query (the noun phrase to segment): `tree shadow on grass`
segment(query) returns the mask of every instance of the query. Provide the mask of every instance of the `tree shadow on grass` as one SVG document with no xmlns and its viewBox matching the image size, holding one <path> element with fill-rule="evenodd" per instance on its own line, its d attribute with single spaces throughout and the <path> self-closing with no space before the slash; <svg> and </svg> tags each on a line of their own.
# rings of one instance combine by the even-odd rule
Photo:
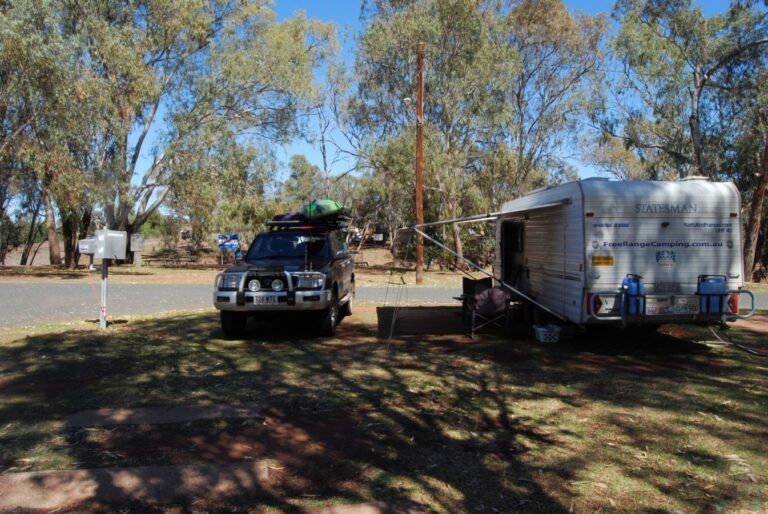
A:
<svg viewBox="0 0 768 514">
<path fill-rule="evenodd" d="M 343 321 L 336 339 L 307 338 L 305 324 L 259 323 L 245 340 L 224 340 L 214 315 L 201 314 L 178 318 L 131 322 L 104 333 L 64 333 L 31 337 L 0 349 L 0 417 L 9 427 L 0 432 L 1 467 L 18 468 L 32 456 L 53 467 L 102 469 L 93 473 L 99 498 L 138 497 L 130 509 L 150 508 L 156 502 L 204 508 L 269 506 L 285 512 L 302 512 L 326 503 L 385 502 L 394 510 L 565 512 L 575 500 L 582 510 L 611 507 L 603 490 L 585 483 L 584 474 L 597 465 L 620 469 L 621 478 L 667 506 L 682 504 L 699 511 L 714 504 L 709 495 L 728 506 L 745 492 L 729 480 L 712 489 L 704 482 L 691 486 L 684 466 L 674 464 L 677 458 L 692 466 L 729 471 L 728 464 L 710 445 L 689 445 L 691 428 L 681 421 L 693 420 L 697 435 L 723 439 L 723 418 L 733 432 L 730 443 L 744 452 L 759 453 L 764 445 L 765 390 L 733 387 L 749 370 L 750 362 L 710 351 L 692 352 L 687 343 L 661 338 L 640 346 L 611 341 L 544 346 L 526 342 L 451 336 L 404 336 L 389 342 L 377 340 L 375 323 L 353 317 Z M 248 401 L 264 405 L 258 418 L 155 425 L 62 430 L 54 425 L 73 412 L 95 408 L 218 403 L 233 404 Z M 195 464 L 227 465 L 209 468 L 200 490 L 222 486 L 228 493 L 205 500 L 189 495 L 186 483 L 177 471 L 139 476 L 127 490 L 106 470 Z M 702 394 L 726 388 L 732 404 L 718 404 Z M 267 462 L 266 473 L 245 464 Z M 178 495 L 149 494 L 157 486 Z M 638 418 L 644 408 L 654 415 Z M 658 444 L 662 433 L 670 445 Z"/>
</svg>

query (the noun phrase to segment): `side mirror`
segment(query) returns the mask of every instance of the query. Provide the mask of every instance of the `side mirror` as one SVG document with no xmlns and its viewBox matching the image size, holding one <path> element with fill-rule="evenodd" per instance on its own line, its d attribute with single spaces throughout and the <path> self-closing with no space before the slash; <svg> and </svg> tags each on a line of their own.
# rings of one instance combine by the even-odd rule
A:
<svg viewBox="0 0 768 514">
<path fill-rule="evenodd" d="M 242 261 L 243 259 L 243 255 L 241 251 L 239 250 L 237 250 L 234 255 L 235 259 L 235 262 L 238 263 Z"/>
</svg>

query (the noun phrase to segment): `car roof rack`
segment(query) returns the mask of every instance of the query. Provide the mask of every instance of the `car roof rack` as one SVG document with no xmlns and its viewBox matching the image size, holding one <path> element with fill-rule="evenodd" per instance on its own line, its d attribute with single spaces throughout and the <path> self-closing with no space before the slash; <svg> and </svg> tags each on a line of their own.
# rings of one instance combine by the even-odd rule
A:
<svg viewBox="0 0 768 514">
<path fill-rule="evenodd" d="M 270 231 L 285 230 L 317 230 L 346 229 L 350 224 L 352 217 L 346 212 L 336 212 L 321 216 L 309 218 L 300 213 L 293 213 L 275 216 L 274 218 L 266 223 Z"/>
</svg>

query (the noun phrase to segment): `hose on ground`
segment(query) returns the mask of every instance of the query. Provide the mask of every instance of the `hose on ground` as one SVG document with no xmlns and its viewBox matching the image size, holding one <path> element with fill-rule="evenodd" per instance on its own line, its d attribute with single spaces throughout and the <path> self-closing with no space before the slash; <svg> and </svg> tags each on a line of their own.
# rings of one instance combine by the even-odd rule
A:
<svg viewBox="0 0 768 514">
<path fill-rule="evenodd" d="M 728 334 L 718 330 L 714 326 L 710 326 L 710 330 L 715 337 L 721 342 L 727 345 L 729 345 L 753 355 L 761 357 L 768 357 L 768 353 L 758 351 L 751 347 L 745 346 L 733 340 Z"/>
</svg>

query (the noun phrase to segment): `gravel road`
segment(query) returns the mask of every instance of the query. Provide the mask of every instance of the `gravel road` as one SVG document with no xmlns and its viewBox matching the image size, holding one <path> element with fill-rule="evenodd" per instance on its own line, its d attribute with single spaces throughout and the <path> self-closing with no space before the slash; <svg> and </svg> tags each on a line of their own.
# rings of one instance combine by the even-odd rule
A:
<svg viewBox="0 0 768 514">
<path fill-rule="evenodd" d="M 35 325 L 99 319 L 100 282 L 70 282 L 28 283 L 0 282 L 0 328 L 16 328 Z M 210 284 L 110 284 L 108 300 L 108 314 L 114 319 L 130 315 L 143 315 L 175 310 L 212 309 L 212 289 Z M 454 296 L 458 296 L 461 291 L 456 289 L 407 286 L 390 287 L 357 287 L 356 301 L 398 304 L 406 302 L 428 304 L 455 304 Z M 756 293 L 757 308 L 768 309 L 768 293 Z"/>
</svg>

